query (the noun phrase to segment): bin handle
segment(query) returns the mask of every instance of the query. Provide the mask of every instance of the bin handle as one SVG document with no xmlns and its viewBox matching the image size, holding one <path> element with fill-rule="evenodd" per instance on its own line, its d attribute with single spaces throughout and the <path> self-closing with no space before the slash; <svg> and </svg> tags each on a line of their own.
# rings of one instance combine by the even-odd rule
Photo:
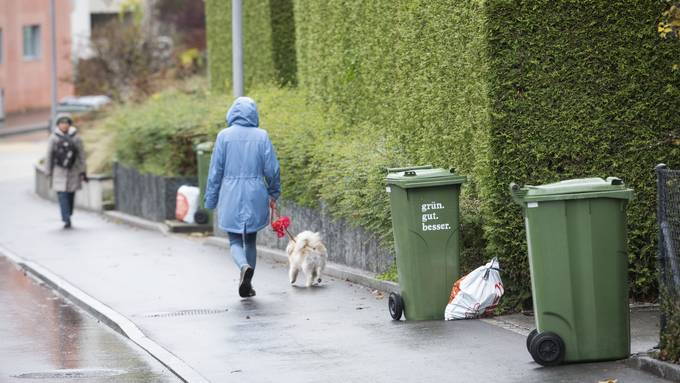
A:
<svg viewBox="0 0 680 383">
<path fill-rule="evenodd" d="M 514 202 L 518 204 L 523 206 L 524 202 L 521 196 L 523 194 L 521 188 L 517 183 L 513 182 L 512 181 L 509 185 L 509 190 L 512 198 Z"/>
<path fill-rule="evenodd" d="M 620 178 L 616 177 L 609 177 L 605 180 L 608 182 L 612 185 L 614 186 L 623 185 L 623 181 Z"/>
<path fill-rule="evenodd" d="M 431 164 L 429 165 L 415 166 L 407 167 L 391 168 L 387 168 L 387 173 L 391 173 L 402 172 L 410 170 L 433 169 Z"/>
</svg>

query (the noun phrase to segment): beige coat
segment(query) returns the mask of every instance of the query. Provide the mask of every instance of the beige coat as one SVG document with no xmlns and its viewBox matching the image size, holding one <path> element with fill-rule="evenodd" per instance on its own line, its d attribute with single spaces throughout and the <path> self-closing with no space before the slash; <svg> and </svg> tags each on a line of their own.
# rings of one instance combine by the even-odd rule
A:
<svg viewBox="0 0 680 383">
<path fill-rule="evenodd" d="M 57 127 L 48 140 L 48 149 L 45 164 L 45 170 L 48 176 L 51 176 L 51 187 L 56 191 L 74 192 L 81 189 L 82 185 L 81 174 L 86 173 L 86 159 L 83 142 L 77 134 L 77 129 L 71 126 L 67 134 L 72 138 L 76 145 L 78 150 L 78 154 L 75 162 L 70 169 L 54 165 L 53 158 L 59 140 L 59 136 L 65 135 Z"/>
</svg>

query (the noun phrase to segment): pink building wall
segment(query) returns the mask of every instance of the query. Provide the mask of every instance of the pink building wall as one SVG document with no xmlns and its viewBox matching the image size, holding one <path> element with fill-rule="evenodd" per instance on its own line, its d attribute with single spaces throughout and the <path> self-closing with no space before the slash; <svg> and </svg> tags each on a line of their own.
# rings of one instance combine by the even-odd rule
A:
<svg viewBox="0 0 680 383">
<path fill-rule="evenodd" d="M 4 100 L 5 114 L 35 109 L 49 108 L 51 104 L 51 45 L 49 0 L 0 0 L 0 27 L 2 31 L 2 62 L 0 62 L 0 89 L 4 89 Z M 73 67 L 71 59 L 71 35 L 70 16 L 72 9 L 72 0 L 56 0 L 57 40 L 58 99 L 74 94 L 74 86 L 68 81 L 73 75 Z M 40 52 L 37 59 L 25 59 L 23 55 L 23 26 L 40 25 Z"/>
</svg>

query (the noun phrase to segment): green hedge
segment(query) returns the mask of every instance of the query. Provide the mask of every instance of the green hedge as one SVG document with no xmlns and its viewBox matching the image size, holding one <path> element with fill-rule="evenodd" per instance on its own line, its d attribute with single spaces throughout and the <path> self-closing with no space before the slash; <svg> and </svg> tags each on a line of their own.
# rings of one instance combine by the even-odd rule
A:
<svg viewBox="0 0 680 383">
<path fill-rule="evenodd" d="M 472 180 L 464 189 L 464 214 L 481 210 L 486 241 L 472 242 L 472 252 L 481 257 L 500 256 L 510 299 L 529 297 L 529 278 L 521 213 L 508 198 L 508 182 L 541 183 L 576 177 L 618 175 L 636 190 L 637 197 L 630 207 L 629 221 L 632 294 L 640 299 L 656 296 L 655 269 L 654 181 L 651 169 L 657 162 L 678 163 L 677 131 L 679 102 L 676 73 L 670 68 L 680 52 L 676 45 L 661 42 L 655 32 L 656 22 L 663 9 L 663 2 L 587 1 L 411 1 L 393 2 L 388 0 L 329 2 L 295 0 L 299 83 L 319 102 L 338 111 L 347 126 L 363 125 L 368 132 L 380 131 L 386 139 L 386 149 L 401 154 L 407 163 L 452 164 Z M 372 210 L 372 201 L 365 201 L 363 208 Z"/>
<path fill-rule="evenodd" d="M 484 182 L 486 233 L 493 253 L 503 255 L 512 261 L 505 273 L 525 292 L 529 289 L 529 274 L 526 263 L 523 227 L 519 209 L 512 206 L 507 191 L 508 182 L 541 183 L 576 177 L 616 175 L 636 190 L 636 198 L 629 206 L 629 251 L 631 290 L 634 297 L 655 299 L 656 295 L 656 255 L 655 180 L 652 168 L 659 162 L 680 166 L 680 147 L 674 137 L 678 135 L 680 98 L 677 73 L 672 71 L 672 65 L 680 55 L 679 45 L 664 43 L 658 38 L 655 25 L 665 5 L 658 1 L 562 1 L 488 1 L 490 74 L 491 124 L 489 145 L 491 174 Z"/>
<path fill-rule="evenodd" d="M 270 0 L 269 4 L 270 8 L 270 12 L 272 43 L 272 51 L 275 81 L 278 85 L 297 85 L 297 79 L 296 39 L 295 30 L 295 17 L 293 0 Z"/>
<path fill-rule="evenodd" d="M 172 89 L 153 96 L 142 104 L 130 104 L 117 108 L 105 122 L 105 130 L 116 130 L 116 156 L 118 160 L 143 172 L 172 176 L 188 176 L 196 174 L 196 157 L 194 151 L 194 145 L 200 142 L 214 139 L 212 132 L 224 125 L 224 116 L 229 105 L 229 100 L 222 96 L 214 96 L 203 90 L 186 93 Z"/>
<path fill-rule="evenodd" d="M 631 293 L 636 298 L 654 298 L 657 290 L 655 277 L 656 229 L 654 221 L 654 181 L 651 169 L 658 161 L 680 167 L 679 97 L 678 82 L 679 71 L 672 69 L 680 51 L 676 42 L 659 40 L 655 27 L 665 3 L 649 0 L 635 2 L 600 0 L 554 2 L 546 0 L 391 1 L 387 0 L 329 2 L 294 0 L 294 16 L 298 90 L 324 119 L 315 121 L 311 135 L 322 139 L 313 144 L 300 132 L 302 141 L 286 141 L 286 136 L 274 136 L 281 151 L 298 148 L 283 158 L 290 198 L 310 203 L 322 196 L 339 216 L 354 218 L 389 239 L 389 224 L 379 168 L 369 165 L 377 151 L 380 163 L 452 165 L 471 178 L 464 188 L 463 211 L 464 260 L 472 264 L 485 257 L 500 256 L 511 305 L 529 296 L 529 279 L 521 212 L 509 199 L 506 186 L 512 181 L 535 184 L 577 177 L 617 175 L 637 191 L 629 212 Z M 326 169 L 324 159 L 302 153 L 308 145 L 323 146 L 326 155 L 342 161 L 342 168 Z M 318 194 L 311 185 L 327 185 Z M 282 43 L 272 42 L 275 52 Z M 359 139 L 362 144 L 345 145 Z"/>
<path fill-rule="evenodd" d="M 208 54 L 208 71 L 210 79 L 211 88 L 216 91 L 221 92 L 225 92 L 230 91 L 231 79 L 231 0 L 205 0 L 206 24 L 206 39 Z"/>
<path fill-rule="evenodd" d="M 295 25 L 292 0 L 248 0 L 243 2 L 244 66 L 244 81 L 247 89 L 258 84 L 273 82 L 280 85 L 294 85 L 296 81 Z M 207 40 L 209 53 L 208 64 L 211 86 L 213 90 L 223 92 L 230 91 L 232 58 L 231 7 L 231 0 L 206 0 Z"/>
<path fill-rule="evenodd" d="M 431 163 L 437 166 L 455 166 L 458 172 L 471 176 L 464 188 L 462 201 L 463 271 L 473 269 L 484 261 L 486 244 L 483 233 L 479 185 L 488 163 L 487 139 L 490 126 L 489 75 L 485 9 L 480 1 L 447 2 L 443 1 L 423 2 L 417 1 L 395 2 L 386 0 L 370 1 L 322 2 L 298 0 L 296 4 L 296 26 L 299 84 L 314 96 L 314 100 L 337 110 L 347 126 L 362 126 L 363 131 L 375 133 L 385 141 L 384 147 L 400 159 L 399 165 Z M 364 198 L 352 209 L 380 216 L 385 206 Z M 389 215 L 376 230 L 385 238 L 391 237 Z M 341 215 L 349 215 L 352 211 L 348 208 L 340 211 Z M 382 182 L 375 190 L 382 190 Z"/>
<path fill-rule="evenodd" d="M 660 359 L 680 364 L 680 301 L 677 300 L 677 295 L 670 295 L 665 292 L 662 295 L 662 310 L 665 316 L 666 323 L 660 336 L 659 353 L 659 357 Z"/>
</svg>

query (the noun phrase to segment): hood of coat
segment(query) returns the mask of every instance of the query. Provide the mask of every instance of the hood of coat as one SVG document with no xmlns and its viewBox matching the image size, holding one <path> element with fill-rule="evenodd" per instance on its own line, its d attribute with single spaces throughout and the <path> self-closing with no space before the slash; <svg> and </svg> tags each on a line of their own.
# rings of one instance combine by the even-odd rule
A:
<svg viewBox="0 0 680 383">
<path fill-rule="evenodd" d="M 73 136 L 77 133 L 77 128 L 74 126 L 70 126 L 68 131 L 66 135 Z M 55 127 L 54 133 L 58 136 L 64 136 L 65 134 L 57 127 L 56 129 Z"/>
<path fill-rule="evenodd" d="M 234 102 L 227 113 L 226 118 L 227 126 L 231 126 L 235 125 L 243 127 L 259 127 L 259 117 L 255 101 L 248 97 L 239 97 Z"/>
<path fill-rule="evenodd" d="M 59 134 L 62 133 L 58 126 L 58 121 L 62 119 L 68 119 L 70 127 L 68 133 L 70 135 L 75 134 L 75 131 L 71 132 L 74 128 L 72 124 L 73 124 L 73 117 L 68 113 L 59 113 L 54 120 L 54 122 L 53 131 Z"/>
<path fill-rule="evenodd" d="M 54 118 L 54 123 L 56 127 L 58 125 L 58 121 L 62 119 L 66 119 L 68 120 L 70 125 L 74 124 L 73 123 L 73 118 L 71 114 L 69 113 L 60 113 L 58 114 L 57 114 L 55 120 Z"/>
</svg>

